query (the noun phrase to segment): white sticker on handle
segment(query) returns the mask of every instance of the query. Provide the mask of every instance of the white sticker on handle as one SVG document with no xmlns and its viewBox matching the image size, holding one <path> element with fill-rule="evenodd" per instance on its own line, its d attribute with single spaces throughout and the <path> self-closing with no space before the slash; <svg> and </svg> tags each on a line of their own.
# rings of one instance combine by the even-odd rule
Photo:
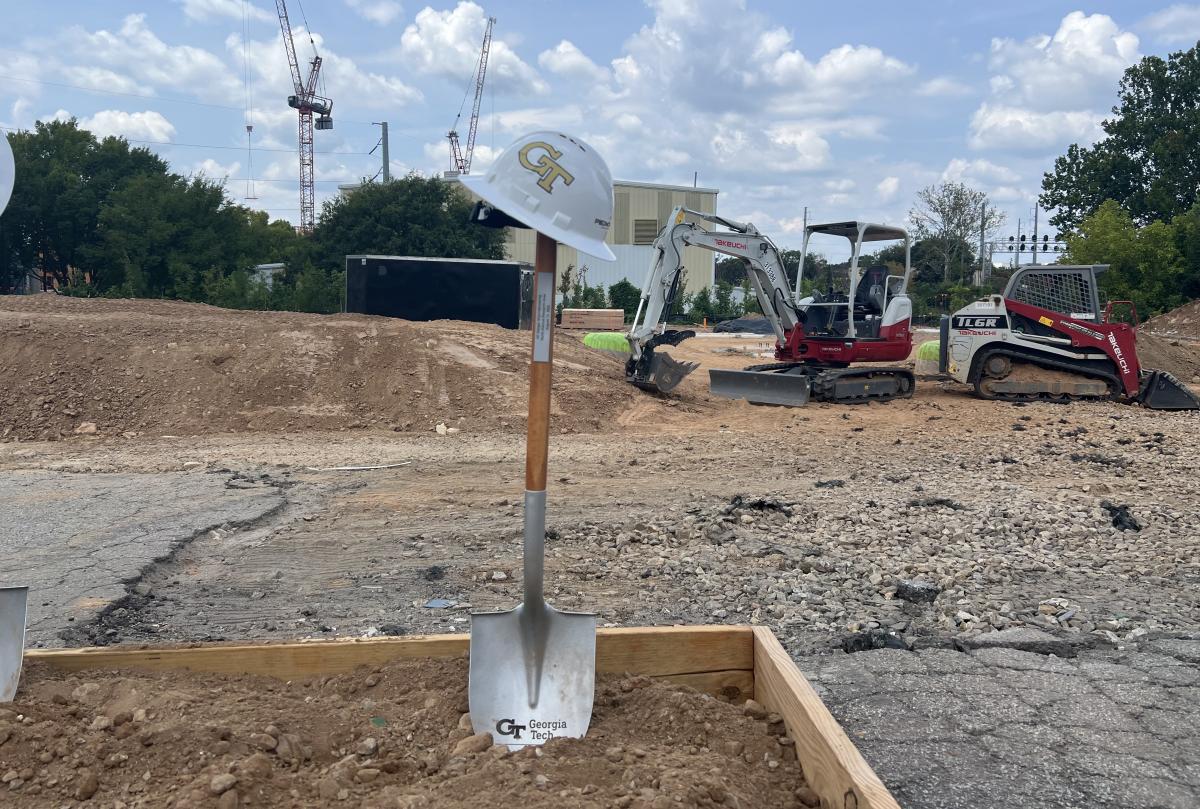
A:
<svg viewBox="0 0 1200 809">
<path fill-rule="evenodd" d="M 554 309 L 554 272 L 538 271 L 536 281 L 536 295 L 533 327 L 534 331 L 533 362 L 550 362 L 550 356 Z"/>
</svg>

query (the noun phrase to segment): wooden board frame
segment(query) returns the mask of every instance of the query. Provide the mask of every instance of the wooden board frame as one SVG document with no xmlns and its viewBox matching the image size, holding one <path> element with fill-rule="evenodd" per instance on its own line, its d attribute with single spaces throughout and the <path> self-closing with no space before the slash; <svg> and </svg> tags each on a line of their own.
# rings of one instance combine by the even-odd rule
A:
<svg viewBox="0 0 1200 809">
<path fill-rule="evenodd" d="M 820 798 L 823 809 L 900 809 L 897 804 L 769 629 L 759 626 L 599 628 L 597 635 L 597 668 L 600 672 L 641 674 L 685 684 L 704 692 L 741 700 L 753 698 L 784 718 L 809 785 Z M 184 647 L 105 647 L 26 651 L 25 660 L 72 671 L 125 668 L 157 671 L 175 669 L 214 673 L 257 674 L 287 680 L 349 672 L 360 666 L 375 666 L 397 659 L 427 657 L 466 657 L 470 638 L 464 634 L 289 643 L 209 644 Z"/>
</svg>

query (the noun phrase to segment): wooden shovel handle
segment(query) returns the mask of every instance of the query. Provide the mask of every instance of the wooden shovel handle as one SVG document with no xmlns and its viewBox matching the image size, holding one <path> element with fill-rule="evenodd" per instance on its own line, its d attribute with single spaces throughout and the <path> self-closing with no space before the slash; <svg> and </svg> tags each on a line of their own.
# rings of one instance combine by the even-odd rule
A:
<svg viewBox="0 0 1200 809">
<path fill-rule="evenodd" d="M 527 491 L 545 491 L 547 478 L 549 427 L 552 369 L 557 242 L 553 239 L 538 232 L 536 243 L 532 325 L 533 335 L 531 354 L 525 486 Z"/>
</svg>

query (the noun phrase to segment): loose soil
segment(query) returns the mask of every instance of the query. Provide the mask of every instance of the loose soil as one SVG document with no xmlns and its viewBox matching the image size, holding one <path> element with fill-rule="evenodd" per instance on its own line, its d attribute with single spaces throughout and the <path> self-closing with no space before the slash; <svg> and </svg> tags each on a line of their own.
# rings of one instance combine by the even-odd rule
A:
<svg viewBox="0 0 1200 809">
<path fill-rule="evenodd" d="M 1142 368 L 1167 371 L 1175 376 L 1186 385 L 1200 383 L 1200 342 L 1192 342 L 1180 339 L 1162 337 L 1155 333 L 1149 333 L 1143 329 L 1138 332 L 1136 339 L 1137 357 Z"/>
<path fill-rule="evenodd" d="M 424 323 L 368 316 L 239 311 L 172 301 L 84 299 L 44 294 L 0 297 L 0 438 L 53 439 L 94 428 L 99 435 L 134 433 L 197 435 L 211 432 L 370 428 L 422 432 L 443 424 L 450 430 L 523 431 L 526 408 L 529 334 L 484 324 L 443 321 Z M 624 410 L 643 395 L 624 383 L 621 364 L 572 340 L 560 340 L 555 349 L 553 424 L 556 432 L 603 431 L 613 425 L 609 414 Z"/>
<path fill-rule="evenodd" d="M 1194 340 L 1200 340 L 1200 300 L 1187 303 L 1171 311 L 1150 319 L 1141 326 L 1141 332 L 1146 333 L 1151 333 L 1161 337 Z"/>
<path fill-rule="evenodd" d="M 754 711 L 681 687 L 638 676 L 600 676 L 591 728 L 584 740 L 554 739 L 544 746 L 512 752 L 467 729 L 466 660 L 404 660 L 346 675 L 285 683 L 265 677 L 124 671 L 67 673 L 37 663 L 28 667 L 16 702 L 0 710 L 0 760 L 6 807 L 85 805 L 128 807 L 323 807 L 331 805 L 405 809 L 478 807 L 484 801 L 504 806 L 657 809 L 681 807 L 799 807 L 812 800 L 779 717 L 750 718 Z"/>
</svg>

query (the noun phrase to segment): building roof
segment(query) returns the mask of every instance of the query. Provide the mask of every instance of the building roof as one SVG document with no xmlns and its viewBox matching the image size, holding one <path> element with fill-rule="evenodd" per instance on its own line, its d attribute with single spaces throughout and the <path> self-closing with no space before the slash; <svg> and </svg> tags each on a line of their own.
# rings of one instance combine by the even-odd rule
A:
<svg viewBox="0 0 1200 809">
<path fill-rule="evenodd" d="M 645 188 L 651 189 L 715 194 L 719 194 L 719 190 L 715 188 L 672 185 L 636 181 L 620 180 L 613 180 L 614 187 L 619 186 Z"/>
</svg>

